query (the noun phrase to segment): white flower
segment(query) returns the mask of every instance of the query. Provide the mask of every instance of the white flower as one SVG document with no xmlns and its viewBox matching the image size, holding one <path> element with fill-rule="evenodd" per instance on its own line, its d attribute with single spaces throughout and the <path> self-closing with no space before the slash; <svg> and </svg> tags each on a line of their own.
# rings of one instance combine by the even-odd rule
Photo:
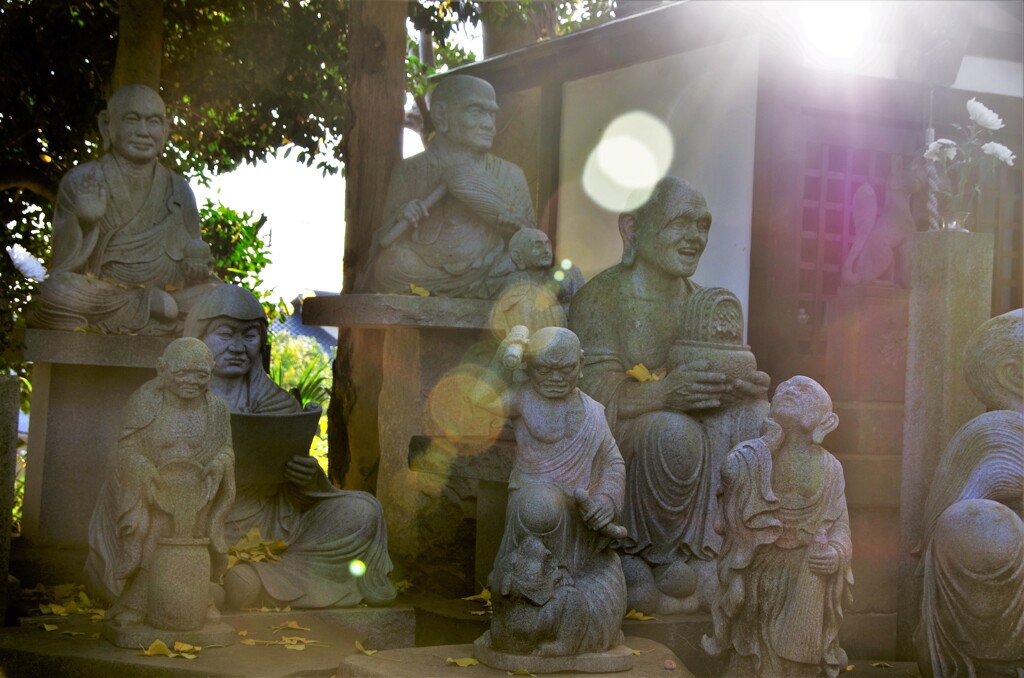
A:
<svg viewBox="0 0 1024 678">
<path fill-rule="evenodd" d="M 17 269 L 22 275 L 31 280 L 38 282 L 45 280 L 48 276 L 47 270 L 40 261 L 19 244 L 6 246 L 6 251 Z"/>
<path fill-rule="evenodd" d="M 943 157 L 948 160 L 953 160 L 957 154 L 958 151 L 956 143 L 951 140 L 944 138 L 940 138 L 930 144 L 924 154 L 924 158 L 935 161 L 939 160 Z"/>
<path fill-rule="evenodd" d="M 990 130 L 998 130 L 1004 127 L 1003 121 L 998 115 L 973 97 L 966 105 L 969 117 L 974 122 L 984 128 Z"/>
<path fill-rule="evenodd" d="M 994 156 L 1003 162 L 1012 167 L 1015 156 L 1009 148 L 996 142 L 988 142 L 981 147 L 984 153 Z"/>
</svg>

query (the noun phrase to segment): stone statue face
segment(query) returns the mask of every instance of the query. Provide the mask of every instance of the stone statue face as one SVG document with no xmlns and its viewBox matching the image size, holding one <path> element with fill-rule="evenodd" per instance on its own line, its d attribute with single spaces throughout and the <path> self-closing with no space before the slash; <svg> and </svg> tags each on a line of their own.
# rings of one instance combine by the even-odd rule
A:
<svg viewBox="0 0 1024 678">
<path fill-rule="evenodd" d="M 652 224 L 640 225 L 638 249 L 638 258 L 655 266 L 672 277 L 691 277 L 694 273 L 707 243 L 710 224 L 710 216 L 702 199 L 698 200 L 693 196 L 687 195 L 676 203 L 668 213 L 674 215 L 663 225 Z"/>
<path fill-rule="evenodd" d="M 108 111 L 109 116 L 108 131 L 111 145 L 115 154 L 135 163 L 143 164 L 155 160 L 162 155 L 167 138 L 168 130 L 164 103 L 154 91 L 143 88 L 133 88 L 122 97 L 112 97 Z"/>
<path fill-rule="evenodd" d="M 523 229 L 513 236 L 510 242 L 510 253 L 513 261 L 519 269 L 534 270 L 545 270 L 551 267 L 553 260 L 553 253 L 550 241 L 547 235 L 538 229 Z"/>
<path fill-rule="evenodd" d="M 222 378 L 241 378 L 256 366 L 260 365 L 260 357 L 262 346 L 261 324 L 259 320 L 238 320 L 231 318 L 221 317 L 213 320 L 210 324 L 207 332 L 202 339 L 212 352 L 215 364 L 213 373 Z"/>
<path fill-rule="evenodd" d="M 484 81 L 474 82 L 468 81 L 450 96 L 444 104 L 443 117 L 448 128 L 441 131 L 453 142 L 479 152 L 489 151 L 493 143 L 496 126 L 496 114 L 499 109 L 492 87 Z"/>
<path fill-rule="evenodd" d="M 529 356 L 526 367 L 526 372 L 535 391 L 546 398 L 561 399 L 571 394 L 576 387 L 581 371 L 582 357 L 578 342 L 569 340 L 568 336 L 563 336 L 560 332 L 544 349 Z"/>
<path fill-rule="evenodd" d="M 825 417 L 831 410 L 830 399 L 822 387 L 809 378 L 797 376 L 779 385 L 771 402 L 769 416 L 785 429 L 796 428 L 811 432 Z"/>
<path fill-rule="evenodd" d="M 189 400 L 200 397 L 207 392 L 211 377 L 211 366 L 209 360 L 209 354 L 186 348 L 167 351 L 158 363 L 158 373 L 165 389 L 183 400 Z"/>
</svg>

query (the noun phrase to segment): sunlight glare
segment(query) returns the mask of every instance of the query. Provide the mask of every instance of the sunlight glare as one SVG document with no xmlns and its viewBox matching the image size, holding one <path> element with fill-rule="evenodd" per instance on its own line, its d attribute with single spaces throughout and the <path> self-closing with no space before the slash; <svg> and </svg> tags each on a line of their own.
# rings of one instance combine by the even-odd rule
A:
<svg viewBox="0 0 1024 678">
<path fill-rule="evenodd" d="M 807 43 L 815 48 L 822 54 L 831 58 L 842 59 L 854 56 L 863 44 L 870 18 L 870 3 L 864 0 L 804 0 L 801 4 L 800 11 L 804 34 Z"/>
</svg>

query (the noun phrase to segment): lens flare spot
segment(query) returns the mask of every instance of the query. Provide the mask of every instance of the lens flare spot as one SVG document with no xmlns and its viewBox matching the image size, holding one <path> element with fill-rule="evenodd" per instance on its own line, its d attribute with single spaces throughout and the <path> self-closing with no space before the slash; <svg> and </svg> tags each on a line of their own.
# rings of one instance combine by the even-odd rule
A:
<svg viewBox="0 0 1024 678">
<path fill-rule="evenodd" d="M 569 271 L 573 265 L 570 259 L 566 258 L 561 261 L 560 266 L 563 271 Z"/>
<path fill-rule="evenodd" d="M 360 577 L 364 575 L 367 569 L 365 563 L 360 560 L 356 559 L 351 561 L 349 565 L 349 571 L 352 576 L 356 577 Z"/>
<path fill-rule="evenodd" d="M 585 165 L 582 179 L 584 189 L 592 200 L 602 207 L 611 211 L 635 208 L 648 197 L 654 184 L 664 176 L 670 168 L 674 152 L 674 141 L 671 132 L 662 120 L 642 111 L 632 111 L 618 117 L 609 124 L 600 140 L 591 152 Z"/>
<path fill-rule="evenodd" d="M 863 44 L 870 20 L 871 3 L 861 0 L 832 0 L 828 2 L 815 1 L 803 1 L 800 6 L 800 13 L 806 42 L 827 57 L 842 59 L 854 56 Z"/>
<path fill-rule="evenodd" d="M 565 271 L 559 270 L 554 272 L 553 277 L 555 281 L 560 282 L 564 281 L 565 277 Z"/>
</svg>

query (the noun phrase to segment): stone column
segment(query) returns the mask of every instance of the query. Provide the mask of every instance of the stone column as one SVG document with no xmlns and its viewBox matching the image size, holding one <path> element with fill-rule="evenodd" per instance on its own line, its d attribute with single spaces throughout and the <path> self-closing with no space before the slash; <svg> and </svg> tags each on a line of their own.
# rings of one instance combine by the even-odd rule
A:
<svg viewBox="0 0 1024 678">
<path fill-rule="evenodd" d="M 901 659 L 912 659 L 912 636 L 919 618 L 920 582 L 915 573 L 920 558 L 914 552 L 919 546 L 922 514 L 938 460 L 953 434 L 966 422 L 984 410 L 970 391 L 963 376 L 963 350 L 969 336 L 979 325 L 990 318 L 993 262 L 993 239 L 991 234 L 960 231 L 929 231 L 915 234 L 913 244 L 913 266 L 910 301 L 901 494 L 900 572 L 898 610 L 898 646 Z"/>
<path fill-rule="evenodd" d="M 15 377 L 0 375 L 0 516 L 5 517 L 0 522 L 0 625 L 5 618 L 8 605 L 7 601 L 10 546 L 11 539 L 10 518 L 14 501 L 14 494 L 13 490 L 16 472 L 16 458 L 18 443 L 19 380 Z"/>
</svg>

